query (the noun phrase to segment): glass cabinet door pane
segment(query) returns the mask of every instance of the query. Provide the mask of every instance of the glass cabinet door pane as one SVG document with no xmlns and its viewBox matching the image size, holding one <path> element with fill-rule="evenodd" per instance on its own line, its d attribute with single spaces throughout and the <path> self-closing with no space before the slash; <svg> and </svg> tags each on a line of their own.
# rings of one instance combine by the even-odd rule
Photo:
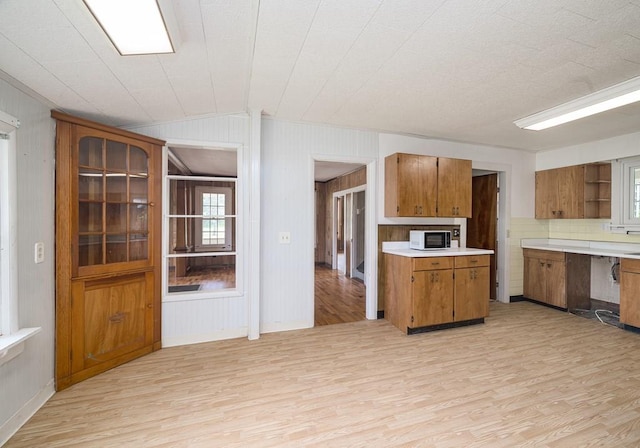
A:
<svg viewBox="0 0 640 448">
<path fill-rule="evenodd" d="M 148 234 L 131 234 L 129 238 L 129 254 L 130 252 L 129 261 L 142 260 L 148 258 Z"/>
<path fill-rule="evenodd" d="M 106 184 L 106 200 L 112 202 L 127 202 L 127 178 L 126 174 L 112 173 L 107 173 Z"/>
<path fill-rule="evenodd" d="M 79 232 L 103 232 L 103 224 L 102 203 L 80 202 L 78 205 Z"/>
<path fill-rule="evenodd" d="M 146 232 L 148 228 L 148 205 L 133 204 L 129 204 L 130 217 L 129 232 Z"/>
<path fill-rule="evenodd" d="M 140 148 L 135 146 L 130 146 L 130 163 L 129 172 L 136 174 L 144 175 L 148 174 L 148 158 L 147 153 Z"/>
<path fill-rule="evenodd" d="M 95 170 L 84 168 L 79 168 L 78 187 L 79 200 L 99 201 L 103 201 L 103 183 L 104 179 L 102 171 Z"/>
<path fill-rule="evenodd" d="M 89 266 L 103 263 L 103 254 L 102 235 L 79 235 L 79 266 Z"/>
<path fill-rule="evenodd" d="M 107 139 L 106 150 L 106 170 L 127 171 L 127 145 L 124 143 L 108 140 Z"/>
<path fill-rule="evenodd" d="M 123 233 L 127 231 L 127 204 L 111 203 L 106 203 L 106 232 L 111 233 Z"/>
<path fill-rule="evenodd" d="M 130 197 L 129 202 L 136 203 L 148 203 L 148 184 L 147 177 L 142 177 L 134 175 L 131 175 L 129 179 L 130 185 Z"/>
<path fill-rule="evenodd" d="M 84 166 L 98 168 L 103 168 L 103 144 L 104 140 L 102 138 L 92 137 L 84 137 L 80 139 L 79 146 L 79 165 Z"/>
<path fill-rule="evenodd" d="M 127 261 L 127 234 L 118 234 L 116 235 L 106 235 L 106 263 L 110 263 L 123 262 Z"/>
</svg>

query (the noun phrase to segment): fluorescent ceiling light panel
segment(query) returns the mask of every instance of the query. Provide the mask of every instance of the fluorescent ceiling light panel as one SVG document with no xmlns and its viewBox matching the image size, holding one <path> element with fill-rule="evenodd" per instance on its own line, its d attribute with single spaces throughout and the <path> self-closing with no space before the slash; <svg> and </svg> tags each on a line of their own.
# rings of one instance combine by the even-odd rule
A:
<svg viewBox="0 0 640 448">
<path fill-rule="evenodd" d="M 173 53 L 174 51 L 165 23 L 156 0 L 83 0 L 89 9 L 121 55 L 131 55 Z"/>
<path fill-rule="evenodd" d="M 636 77 L 624 82 L 555 107 L 521 119 L 514 121 L 514 124 L 523 129 L 536 130 L 542 130 L 592 115 L 636 102 L 640 101 L 640 77 Z"/>
</svg>

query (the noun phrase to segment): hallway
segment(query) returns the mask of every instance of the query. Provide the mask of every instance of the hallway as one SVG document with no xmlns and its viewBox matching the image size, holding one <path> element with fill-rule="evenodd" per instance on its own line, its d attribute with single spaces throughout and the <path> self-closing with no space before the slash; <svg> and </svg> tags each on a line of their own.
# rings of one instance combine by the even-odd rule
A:
<svg viewBox="0 0 640 448">
<path fill-rule="evenodd" d="M 365 287 L 362 282 L 348 278 L 337 270 L 332 270 L 324 265 L 315 265 L 315 326 L 360 321 L 365 319 Z"/>
</svg>

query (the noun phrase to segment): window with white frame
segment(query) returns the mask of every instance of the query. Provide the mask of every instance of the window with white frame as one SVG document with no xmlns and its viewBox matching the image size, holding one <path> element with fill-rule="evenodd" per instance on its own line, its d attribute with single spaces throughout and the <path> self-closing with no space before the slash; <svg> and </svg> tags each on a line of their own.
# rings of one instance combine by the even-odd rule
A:
<svg viewBox="0 0 640 448">
<path fill-rule="evenodd" d="M 231 188 L 208 186 L 199 186 L 195 188 L 196 196 L 196 207 L 195 214 L 203 217 L 196 220 L 195 243 L 196 250 L 202 251 L 217 250 L 230 250 L 232 246 L 232 224 L 229 217 L 232 213 L 233 196 Z"/>
<path fill-rule="evenodd" d="M 15 190 L 12 186 L 15 181 L 15 161 L 10 148 L 10 138 L 8 134 L 0 133 L 0 336 L 12 334 L 17 328 L 17 306 L 15 292 L 15 244 L 15 220 L 14 199 Z"/>
<path fill-rule="evenodd" d="M 622 161 L 623 176 L 623 197 L 622 218 L 623 224 L 631 224 L 640 225 L 640 157 L 634 157 Z"/>
</svg>

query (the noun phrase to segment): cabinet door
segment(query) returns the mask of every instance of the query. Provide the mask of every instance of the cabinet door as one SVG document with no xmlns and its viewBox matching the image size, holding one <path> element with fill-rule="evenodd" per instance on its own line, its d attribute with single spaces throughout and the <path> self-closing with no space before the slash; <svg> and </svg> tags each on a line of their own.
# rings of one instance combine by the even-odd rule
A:
<svg viewBox="0 0 640 448">
<path fill-rule="evenodd" d="M 621 266 L 620 293 L 620 322 L 629 325 L 640 328 L 640 260 L 621 259 Z"/>
<path fill-rule="evenodd" d="M 584 218 L 584 165 L 577 165 L 558 169 L 556 174 L 558 177 L 558 203 L 555 218 L 570 219 L 575 219 Z"/>
<path fill-rule="evenodd" d="M 489 293 L 489 267 L 479 267 L 473 268 L 455 269 L 454 321 L 462 321 L 483 318 L 488 315 Z"/>
<path fill-rule="evenodd" d="M 420 174 L 417 183 L 421 196 L 418 206 L 418 215 L 421 216 L 434 217 L 437 213 L 437 196 L 438 160 L 436 157 L 426 156 L 420 156 Z"/>
<path fill-rule="evenodd" d="M 413 319 L 412 328 L 434 325 L 451 322 L 453 318 L 453 269 L 447 269 L 445 270 L 423 271 L 417 271 L 413 273 L 414 279 L 412 284 L 413 310 Z"/>
<path fill-rule="evenodd" d="M 557 187 L 558 178 L 556 170 L 545 170 L 535 172 L 535 219 L 546 219 L 555 218 L 555 215 L 558 209 L 558 200 Z"/>
<path fill-rule="evenodd" d="M 73 296 L 72 321 L 72 343 L 74 355 L 72 359 L 72 380 L 81 380 L 92 375 L 92 369 L 104 370 L 122 362 L 122 358 L 131 359 L 151 351 L 153 335 L 153 289 L 154 277 L 152 272 L 126 275 L 94 280 L 77 280 L 73 282 L 72 291 Z"/>
<path fill-rule="evenodd" d="M 397 169 L 398 173 L 397 180 L 398 204 L 398 216 L 419 216 L 418 206 L 422 201 L 423 196 L 420 183 L 421 169 L 420 156 L 408 154 L 398 154 Z"/>
<path fill-rule="evenodd" d="M 447 217 L 471 217 L 471 161 L 467 160 L 444 158 L 438 158 L 438 216 Z"/>
<path fill-rule="evenodd" d="M 523 292 L 524 296 L 530 299 L 541 301 L 545 301 L 546 292 L 545 271 L 545 261 L 538 258 L 528 257 L 524 257 L 524 283 Z"/>
<path fill-rule="evenodd" d="M 546 260 L 545 265 L 544 275 L 546 279 L 546 292 L 544 302 L 559 307 L 566 308 L 567 304 L 566 297 L 566 266 L 565 262 L 558 261 Z"/>
</svg>

